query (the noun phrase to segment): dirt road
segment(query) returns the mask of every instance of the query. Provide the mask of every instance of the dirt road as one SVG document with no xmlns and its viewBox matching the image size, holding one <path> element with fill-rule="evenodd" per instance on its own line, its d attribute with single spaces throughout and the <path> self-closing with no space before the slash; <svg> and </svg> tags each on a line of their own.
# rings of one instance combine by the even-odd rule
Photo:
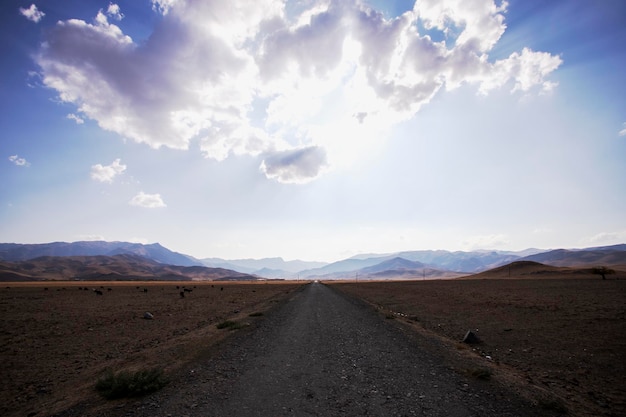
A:
<svg viewBox="0 0 626 417">
<path fill-rule="evenodd" d="M 105 416 L 407 416 L 518 416 L 546 415 L 490 381 L 482 381 L 453 371 L 440 359 L 419 346 L 419 341 L 360 301 L 351 299 L 320 283 L 312 283 L 285 305 L 270 314 L 255 328 L 240 330 L 220 349 L 219 353 L 199 362 L 161 391 L 138 401 L 132 401 L 101 414 Z"/>
</svg>

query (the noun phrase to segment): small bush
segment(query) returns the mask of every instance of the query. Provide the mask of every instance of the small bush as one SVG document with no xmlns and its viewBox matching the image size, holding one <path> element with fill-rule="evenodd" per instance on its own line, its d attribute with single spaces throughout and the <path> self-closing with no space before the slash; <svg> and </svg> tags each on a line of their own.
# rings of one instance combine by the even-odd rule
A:
<svg viewBox="0 0 626 417">
<path fill-rule="evenodd" d="M 477 368 L 469 370 L 469 374 L 473 377 L 477 379 L 484 380 L 488 380 L 491 378 L 492 372 L 490 369 L 486 368 Z"/>
<path fill-rule="evenodd" d="M 141 396 L 158 390 L 164 387 L 168 382 L 164 375 L 163 371 L 157 368 L 153 369 L 134 371 L 120 371 L 116 373 L 110 370 L 102 377 L 98 380 L 95 387 L 105 398 L 110 399 Z"/>
<path fill-rule="evenodd" d="M 249 313 L 249 317 L 257 317 L 265 315 L 262 313 L 264 312 L 255 312 L 250 314 Z"/>
<path fill-rule="evenodd" d="M 215 326 L 219 329 L 227 329 L 234 330 L 239 329 L 245 326 L 244 324 L 234 321 L 227 320 L 225 321 L 220 323 Z"/>
</svg>

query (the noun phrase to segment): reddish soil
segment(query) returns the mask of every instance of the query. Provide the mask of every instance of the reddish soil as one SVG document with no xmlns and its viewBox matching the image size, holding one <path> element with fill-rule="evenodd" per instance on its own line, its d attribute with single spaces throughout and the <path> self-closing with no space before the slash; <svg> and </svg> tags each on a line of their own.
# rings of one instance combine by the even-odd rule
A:
<svg viewBox="0 0 626 417">
<path fill-rule="evenodd" d="M 54 414 L 80 402 L 89 401 L 96 407 L 105 403 L 94 390 L 95 381 L 107 370 L 137 369 L 157 367 L 171 373 L 198 356 L 232 332 L 217 329 L 216 324 L 226 319 L 250 322 L 260 319 L 248 315 L 269 309 L 301 287 L 301 283 L 233 283 L 203 282 L 149 283 L 40 282 L 36 283 L 4 283 L 0 291 L 0 416 L 44 416 Z M 151 312 L 155 317 L 150 321 L 143 318 L 145 312 Z M 183 285 L 189 290 L 182 299 Z M 92 289 L 103 291 L 98 296 Z"/>
<path fill-rule="evenodd" d="M 490 368 L 495 379 L 510 385 L 532 399 L 543 398 L 545 409 L 562 410 L 573 416 L 626 416 L 626 280 L 576 279 L 569 278 L 557 279 L 553 276 L 548 280 L 537 279 L 513 280 L 463 280 L 361 283 L 331 283 L 334 287 L 354 296 L 364 299 L 388 315 L 421 333 L 447 342 L 450 358 L 454 357 L 458 366 L 474 367 L 471 362 Z M 459 343 L 469 329 L 481 339 L 482 343 L 471 345 Z"/>
<path fill-rule="evenodd" d="M 14 284 L 4 283 L 0 291 L 0 416 L 48 416 L 82 402 L 90 410 L 116 407 L 116 403 L 101 399 L 94 389 L 95 382 L 108 369 L 118 370 L 159 367 L 172 374 L 212 349 L 232 331 L 217 329 L 215 325 L 228 318 L 251 323 L 264 318 L 249 317 L 253 313 L 266 310 L 289 298 L 301 287 L 300 283 L 266 284 L 196 283 L 192 282 L 148 283 L 39 282 Z M 626 279 L 591 279 L 561 278 L 551 275 L 551 279 L 465 280 L 358 283 L 331 283 L 335 288 L 370 302 L 395 323 L 403 325 L 436 342 L 432 346 L 443 346 L 453 366 L 462 372 L 485 368 L 491 369 L 493 382 L 503 382 L 529 398 L 543 402 L 545 411 L 566 409 L 569 416 L 626 416 Z M 468 329 L 480 336 L 482 343 L 474 345 L 459 343 Z M 193 291 L 181 298 L 182 284 Z M 155 315 L 153 320 L 142 319 L 146 310 Z M 92 288 L 102 290 L 104 295 L 96 295 Z"/>
</svg>

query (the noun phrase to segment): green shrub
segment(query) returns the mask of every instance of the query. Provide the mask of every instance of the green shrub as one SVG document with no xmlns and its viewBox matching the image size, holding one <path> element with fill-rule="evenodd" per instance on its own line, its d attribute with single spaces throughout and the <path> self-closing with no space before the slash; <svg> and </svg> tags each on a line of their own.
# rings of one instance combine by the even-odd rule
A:
<svg viewBox="0 0 626 417">
<path fill-rule="evenodd" d="M 219 329 L 227 329 L 234 330 L 239 329 L 245 326 L 246 325 L 235 321 L 226 320 L 226 321 L 220 323 L 215 326 Z"/>
<path fill-rule="evenodd" d="M 156 391 L 164 387 L 168 382 L 162 370 L 154 368 L 145 370 L 133 371 L 120 371 L 116 373 L 110 370 L 102 377 L 97 382 L 95 388 L 103 396 L 108 399 L 111 399 L 140 396 Z"/>
</svg>

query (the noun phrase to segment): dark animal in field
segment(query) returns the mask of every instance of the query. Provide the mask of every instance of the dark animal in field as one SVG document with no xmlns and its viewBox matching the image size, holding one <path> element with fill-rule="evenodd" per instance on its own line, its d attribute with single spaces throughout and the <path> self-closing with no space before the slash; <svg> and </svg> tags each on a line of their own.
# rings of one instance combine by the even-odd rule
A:
<svg viewBox="0 0 626 417">
<path fill-rule="evenodd" d="M 188 293 L 192 292 L 192 289 L 184 288 L 184 292 L 190 292 Z"/>
<path fill-rule="evenodd" d="M 147 287 L 146 289 L 145 287 L 143 290 L 144 293 L 147 293 L 148 291 Z"/>
<path fill-rule="evenodd" d="M 103 292 L 100 290 L 96 290 L 98 289 L 94 290 L 95 294 L 98 295 L 103 295 Z"/>
<path fill-rule="evenodd" d="M 179 294 L 181 298 L 184 298 L 185 296 L 184 292 L 182 290 Z"/>
</svg>

